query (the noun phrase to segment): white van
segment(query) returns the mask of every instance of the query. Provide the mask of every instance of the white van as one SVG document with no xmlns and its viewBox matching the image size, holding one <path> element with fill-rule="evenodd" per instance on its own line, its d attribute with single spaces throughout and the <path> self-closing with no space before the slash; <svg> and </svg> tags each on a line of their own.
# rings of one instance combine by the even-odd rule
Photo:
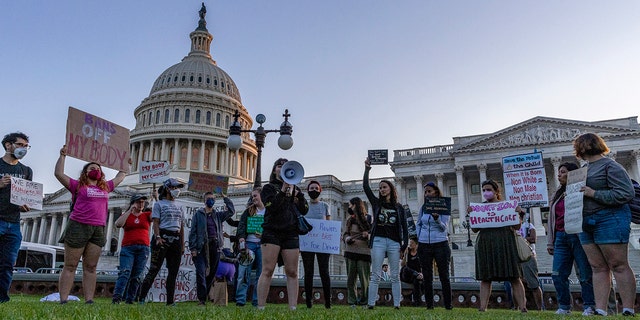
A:
<svg viewBox="0 0 640 320">
<path fill-rule="evenodd" d="M 22 241 L 16 262 L 14 266 L 14 272 L 35 272 L 39 269 L 44 268 L 43 270 L 45 270 L 53 272 L 53 269 L 59 267 L 64 260 L 64 248 L 59 246 L 55 246 L 29 242 Z"/>
</svg>

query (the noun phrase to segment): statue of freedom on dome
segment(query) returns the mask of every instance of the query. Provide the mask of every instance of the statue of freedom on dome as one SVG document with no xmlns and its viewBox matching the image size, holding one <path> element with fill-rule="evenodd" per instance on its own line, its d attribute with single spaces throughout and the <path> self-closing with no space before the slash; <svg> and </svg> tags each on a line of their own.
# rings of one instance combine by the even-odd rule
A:
<svg viewBox="0 0 640 320">
<path fill-rule="evenodd" d="M 201 20 L 203 20 L 205 19 L 206 11 L 207 13 L 206 7 L 203 1 L 202 4 L 200 11 L 199 9 L 199 16 Z"/>
<path fill-rule="evenodd" d="M 204 2 L 202 2 L 202 5 L 200 10 L 199 11 L 199 15 L 200 19 L 198 23 L 198 27 L 197 30 L 202 30 L 206 31 L 207 30 L 206 26 L 206 22 L 205 17 L 207 11 Z"/>
</svg>

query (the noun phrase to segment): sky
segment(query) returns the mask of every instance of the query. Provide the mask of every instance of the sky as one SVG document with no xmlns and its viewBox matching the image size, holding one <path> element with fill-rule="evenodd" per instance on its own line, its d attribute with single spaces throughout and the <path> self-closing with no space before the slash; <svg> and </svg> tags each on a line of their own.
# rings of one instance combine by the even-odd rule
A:
<svg viewBox="0 0 640 320">
<path fill-rule="evenodd" d="M 277 147 L 278 134 L 269 134 L 263 152 L 262 177 L 267 177 L 273 161 L 281 156 L 304 164 L 306 176 L 330 174 L 342 180 L 361 179 L 368 149 L 388 149 L 392 159 L 394 150 L 452 144 L 454 137 L 491 133 L 537 116 L 592 121 L 638 116 L 640 100 L 640 1 L 596 1 L 588 0 L 538 1 L 406 0 L 401 1 L 361 0 L 278 0 L 208 1 L 207 28 L 214 37 L 211 50 L 214 61 L 234 79 L 249 115 L 266 114 L 265 129 L 279 129 L 285 107 L 292 115 L 294 147 L 284 152 Z M 34 169 L 34 180 L 44 183 L 45 194 L 62 188 L 53 176 L 53 169 L 64 140 L 68 105 L 134 129 L 133 111 L 149 93 L 154 80 L 167 68 L 180 61 L 190 50 L 189 33 L 196 28 L 201 1 L 147 0 L 79 1 L 23 1 L 0 1 L 0 75 L 1 135 L 18 130 L 29 135 L 32 148 L 22 162 Z M 78 176 L 83 162 L 68 158 L 65 173 Z M 388 166 L 375 166 L 371 177 L 393 176 Z"/>
</svg>

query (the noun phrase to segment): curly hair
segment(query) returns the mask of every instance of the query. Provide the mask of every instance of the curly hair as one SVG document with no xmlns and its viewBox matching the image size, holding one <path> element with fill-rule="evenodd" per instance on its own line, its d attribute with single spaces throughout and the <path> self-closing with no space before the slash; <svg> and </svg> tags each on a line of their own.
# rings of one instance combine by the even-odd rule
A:
<svg viewBox="0 0 640 320">
<path fill-rule="evenodd" d="M 581 158 L 585 156 L 601 155 L 609 153 L 610 150 L 607 146 L 605 142 L 601 137 L 594 133 L 586 133 L 579 136 L 574 140 L 573 144 L 574 150 L 576 157 Z"/>
<path fill-rule="evenodd" d="M 97 165 L 101 173 L 101 177 L 97 182 L 97 187 L 101 189 L 101 190 L 108 191 L 109 189 L 107 182 L 106 183 L 104 172 L 103 172 L 101 167 L 99 163 L 94 162 L 90 162 L 86 164 L 85 164 L 82 169 L 81 174 L 78 180 L 79 184 L 78 188 L 83 187 L 89 185 L 89 179 L 87 175 L 89 166 L 93 164 Z"/>
</svg>

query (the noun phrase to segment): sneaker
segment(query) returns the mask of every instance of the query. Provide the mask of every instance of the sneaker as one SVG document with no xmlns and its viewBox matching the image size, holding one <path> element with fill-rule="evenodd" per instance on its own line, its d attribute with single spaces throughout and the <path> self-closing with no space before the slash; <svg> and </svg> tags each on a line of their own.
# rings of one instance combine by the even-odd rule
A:
<svg viewBox="0 0 640 320">
<path fill-rule="evenodd" d="M 591 316 L 595 314 L 595 310 L 591 307 L 589 306 L 590 307 L 585 308 L 582 314 L 584 316 Z"/>
<path fill-rule="evenodd" d="M 92 300 L 88 300 L 84 303 L 88 305 L 94 304 L 94 301 Z"/>
<path fill-rule="evenodd" d="M 569 310 L 561 309 L 557 309 L 557 312 L 556 310 L 555 314 L 560 315 L 567 315 L 571 314 L 571 311 Z M 588 310 L 585 310 L 585 314 L 587 311 Z M 587 308 L 588 309 L 591 307 Z"/>
<path fill-rule="evenodd" d="M 369 305 L 365 307 L 368 309 L 371 310 L 375 309 L 374 308 L 374 306 L 370 305 Z"/>
<path fill-rule="evenodd" d="M 635 313 L 628 310 L 626 310 L 622 312 L 622 316 L 629 316 L 634 317 L 635 315 Z"/>
</svg>

